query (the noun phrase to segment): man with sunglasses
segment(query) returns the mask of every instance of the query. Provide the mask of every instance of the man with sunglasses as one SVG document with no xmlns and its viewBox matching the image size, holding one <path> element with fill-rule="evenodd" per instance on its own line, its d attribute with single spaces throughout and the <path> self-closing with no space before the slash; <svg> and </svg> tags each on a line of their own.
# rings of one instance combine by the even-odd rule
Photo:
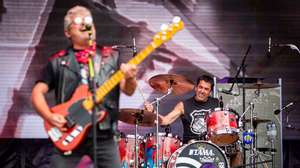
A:
<svg viewBox="0 0 300 168">
<path fill-rule="evenodd" d="M 68 11 L 64 19 L 64 29 L 65 35 L 71 43 L 70 47 L 55 54 L 50 58 L 48 63 L 42 72 L 41 77 L 36 83 L 32 91 L 32 98 L 33 106 L 44 120 L 61 131 L 67 131 L 66 125 L 67 121 L 65 117 L 57 113 L 52 112 L 45 97 L 48 92 L 54 90 L 55 96 L 56 104 L 60 104 L 69 100 L 78 86 L 82 84 L 88 84 L 89 74 L 88 58 L 92 58 L 94 62 L 94 70 L 95 74 L 94 81 L 96 86 L 100 86 L 111 77 L 112 74 L 120 68 L 124 75 L 124 79 L 121 80 L 120 84 L 110 91 L 104 98 L 101 104 L 101 111 L 106 111 L 108 114 L 103 121 L 97 123 L 97 139 L 98 147 L 96 151 L 98 167 L 120 167 L 120 163 L 118 147 L 115 136 L 115 131 L 117 126 L 120 90 L 127 95 L 132 95 L 137 85 L 136 78 L 136 66 L 128 64 L 119 64 L 119 56 L 117 52 L 113 51 L 111 47 L 100 47 L 96 45 L 96 32 L 91 13 L 87 8 L 80 6 L 75 6 Z M 88 155 L 92 158 L 93 154 L 92 131 L 89 131 L 88 135 L 84 138 L 83 142 L 72 151 L 72 153 L 67 155 L 54 147 L 53 152 L 51 156 L 50 167 L 60 168 L 64 168 L 68 167 L 73 168 L 77 166 L 83 155 Z"/>
</svg>

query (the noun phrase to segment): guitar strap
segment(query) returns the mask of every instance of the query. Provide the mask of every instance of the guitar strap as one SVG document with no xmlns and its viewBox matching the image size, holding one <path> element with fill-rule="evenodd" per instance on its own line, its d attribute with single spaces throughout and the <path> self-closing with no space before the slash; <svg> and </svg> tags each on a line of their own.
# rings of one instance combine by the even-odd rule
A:
<svg viewBox="0 0 300 168">
<path fill-rule="evenodd" d="M 101 86 L 104 82 L 108 80 L 114 73 L 114 72 L 118 70 L 118 57 L 117 52 L 113 53 L 112 54 L 111 56 L 107 57 L 103 57 L 98 47 L 97 49 L 96 55 L 94 58 L 94 62 L 95 76 L 95 80 L 97 87 Z M 106 130 L 110 129 L 114 130 L 115 126 L 116 128 L 116 123 L 111 120 L 112 118 L 110 117 L 114 117 L 112 111 L 115 103 L 112 103 L 112 100 L 108 99 L 109 95 L 108 95 L 104 97 L 103 103 L 98 106 L 97 105 L 98 110 L 106 110 L 109 114 L 103 121 L 98 124 L 100 130 Z"/>
<path fill-rule="evenodd" d="M 100 55 L 101 53 L 97 47 L 96 56 L 94 58 L 94 63 L 95 77 L 96 86 L 100 86 L 100 82 L 101 84 L 105 82 L 105 80 L 104 76 L 100 74 L 100 70 L 102 70 L 102 68 L 105 68 L 105 64 L 103 62 L 102 56 Z M 100 130 L 107 130 L 111 128 L 111 122 L 110 115 L 107 115 L 105 119 L 102 122 L 98 123 L 98 126 Z M 96 110 L 105 110 L 102 104 L 95 106 Z"/>
</svg>

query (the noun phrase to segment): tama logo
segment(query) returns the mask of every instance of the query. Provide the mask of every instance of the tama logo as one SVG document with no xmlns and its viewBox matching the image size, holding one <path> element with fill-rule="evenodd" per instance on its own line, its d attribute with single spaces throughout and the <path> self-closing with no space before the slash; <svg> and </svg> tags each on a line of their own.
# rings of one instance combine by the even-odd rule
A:
<svg viewBox="0 0 300 168">
<path fill-rule="evenodd" d="M 189 151 L 189 155 L 198 156 L 198 155 L 201 156 L 215 156 L 215 155 L 212 149 L 208 149 L 200 148 L 198 149 L 190 149 Z"/>
</svg>

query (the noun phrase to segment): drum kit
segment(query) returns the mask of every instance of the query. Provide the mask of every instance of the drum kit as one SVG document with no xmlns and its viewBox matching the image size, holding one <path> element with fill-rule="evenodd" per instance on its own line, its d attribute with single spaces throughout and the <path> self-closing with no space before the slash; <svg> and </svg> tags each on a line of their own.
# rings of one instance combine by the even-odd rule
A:
<svg viewBox="0 0 300 168">
<path fill-rule="evenodd" d="M 161 100 L 169 94 L 178 95 L 182 95 L 194 89 L 194 84 L 183 76 L 174 74 L 163 74 L 152 77 L 149 81 L 150 86 L 155 90 L 165 94 L 151 103 L 156 105 L 156 113 L 149 112 L 142 109 L 127 108 L 120 110 L 119 120 L 129 124 L 135 125 L 135 135 L 126 135 L 122 132 L 119 143 L 119 148 L 122 168 L 135 168 L 139 167 L 146 168 L 153 168 L 157 167 L 168 168 L 182 167 L 213 168 L 217 167 L 224 168 L 230 167 L 228 157 L 238 151 L 239 131 L 245 123 L 251 123 L 251 128 L 250 133 L 242 138 L 252 138 L 251 143 L 255 142 L 257 124 L 269 122 L 271 120 L 259 118 L 253 115 L 253 106 L 250 105 L 244 113 L 240 116 L 237 112 L 232 109 L 221 108 L 217 108 L 207 114 L 205 118 L 207 126 L 207 131 L 206 140 L 197 140 L 183 145 L 181 139 L 177 136 L 171 134 L 169 130 L 163 133 L 158 131 L 158 124 L 159 104 Z M 149 127 L 156 127 L 156 133 L 148 133 L 145 137 L 139 136 L 137 132 L 138 126 Z M 268 84 L 258 83 L 257 84 L 247 85 L 244 88 L 253 89 L 261 89 L 275 87 Z M 261 150 L 252 145 L 250 155 L 256 155 L 255 150 Z M 244 119 L 244 115 L 250 110 L 251 115 L 250 119 Z M 249 164 L 258 164 L 254 160 Z"/>
</svg>

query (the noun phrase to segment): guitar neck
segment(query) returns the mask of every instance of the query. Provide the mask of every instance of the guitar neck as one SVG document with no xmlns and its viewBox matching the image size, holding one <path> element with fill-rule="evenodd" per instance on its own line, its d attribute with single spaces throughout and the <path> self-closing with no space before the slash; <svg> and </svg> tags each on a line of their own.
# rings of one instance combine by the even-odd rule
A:
<svg viewBox="0 0 300 168">
<path fill-rule="evenodd" d="M 184 25 L 180 18 L 178 17 L 174 17 L 173 19 L 173 23 L 168 26 L 169 25 L 164 25 L 161 27 L 162 31 L 158 32 L 154 37 L 152 42 L 148 45 L 140 52 L 133 58 L 127 63 L 129 64 L 137 65 L 139 64 L 156 48 L 160 46 L 162 43 L 167 41 L 171 39 L 176 32 L 182 29 L 183 29 Z M 94 102 L 99 103 L 103 100 L 104 96 L 108 94 L 124 77 L 124 73 L 119 70 L 117 72 L 113 74 L 111 78 L 108 80 L 96 90 L 96 95 L 95 93 L 96 100 Z M 83 105 L 86 110 L 91 110 L 94 106 L 93 99 L 92 101 L 92 96 L 90 96 L 84 100 Z"/>
<path fill-rule="evenodd" d="M 104 96 L 108 94 L 116 85 L 120 83 L 120 82 L 124 77 L 123 71 L 119 70 L 113 74 L 111 78 L 102 84 L 96 91 L 96 103 L 100 103 L 103 100 Z M 155 46 L 153 43 L 151 43 L 140 52 L 133 58 L 128 62 L 128 64 L 137 65 L 141 63 L 156 47 Z M 91 110 L 94 106 L 94 104 L 91 96 L 84 100 L 83 104 L 86 110 Z"/>
</svg>

